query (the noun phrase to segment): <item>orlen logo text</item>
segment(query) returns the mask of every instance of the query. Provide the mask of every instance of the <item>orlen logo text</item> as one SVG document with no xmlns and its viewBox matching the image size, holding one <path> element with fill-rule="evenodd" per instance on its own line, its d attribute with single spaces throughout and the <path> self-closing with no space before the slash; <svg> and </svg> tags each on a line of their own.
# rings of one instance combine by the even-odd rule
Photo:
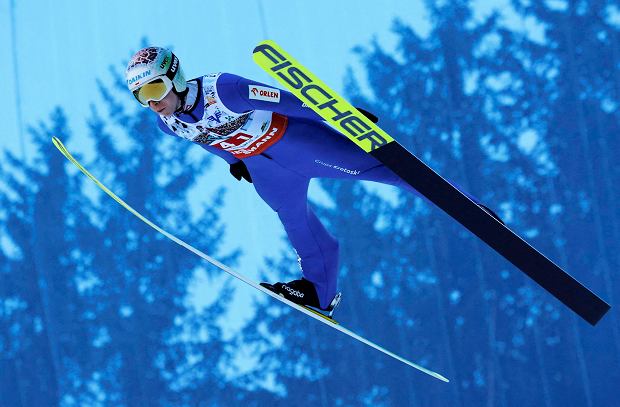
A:
<svg viewBox="0 0 620 407">
<path fill-rule="evenodd" d="M 256 88 L 252 88 L 252 94 L 255 96 L 259 95 L 264 97 L 277 98 L 279 95 L 279 93 L 274 91 L 271 91 L 259 90 Z"/>
<path fill-rule="evenodd" d="M 258 86 L 253 86 L 249 85 L 249 98 L 252 99 L 267 101 L 272 102 L 280 102 L 280 90 L 266 87 Z"/>
</svg>

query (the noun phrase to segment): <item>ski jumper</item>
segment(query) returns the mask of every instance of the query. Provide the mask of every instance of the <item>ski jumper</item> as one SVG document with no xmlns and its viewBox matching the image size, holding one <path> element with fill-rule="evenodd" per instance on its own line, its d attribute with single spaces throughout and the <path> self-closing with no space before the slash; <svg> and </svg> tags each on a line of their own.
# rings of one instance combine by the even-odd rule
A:
<svg viewBox="0 0 620 407">
<path fill-rule="evenodd" d="M 232 164 L 242 159 L 250 173 L 257 193 L 278 215 L 299 258 L 303 276 L 314 284 L 321 306 L 326 307 L 337 292 L 338 255 L 338 242 L 325 228 L 308 205 L 307 193 L 310 180 L 314 178 L 338 178 L 373 181 L 397 186 L 410 191 L 415 191 L 390 170 L 326 123 L 291 93 L 232 74 L 223 73 L 207 75 L 188 82 L 189 90 L 184 111 L 170 116 L 159 116 L 159 126 L 164 132 L 190 140 Z"/>
</svg>

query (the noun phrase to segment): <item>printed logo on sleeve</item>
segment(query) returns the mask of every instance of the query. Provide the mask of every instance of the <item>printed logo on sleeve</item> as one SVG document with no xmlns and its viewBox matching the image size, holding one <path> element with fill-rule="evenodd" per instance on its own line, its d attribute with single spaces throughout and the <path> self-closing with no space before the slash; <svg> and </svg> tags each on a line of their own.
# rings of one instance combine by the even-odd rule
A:
<svg viewBox="0 0 620 407">
<path fill-rule="evenodd" d="M 249 99 L 260 100 L 270 102 L 279 103 L 280 99 L 280 90 L 278 89 L 260 86 L 253 85 L 249 85 Z"/>
</svg>

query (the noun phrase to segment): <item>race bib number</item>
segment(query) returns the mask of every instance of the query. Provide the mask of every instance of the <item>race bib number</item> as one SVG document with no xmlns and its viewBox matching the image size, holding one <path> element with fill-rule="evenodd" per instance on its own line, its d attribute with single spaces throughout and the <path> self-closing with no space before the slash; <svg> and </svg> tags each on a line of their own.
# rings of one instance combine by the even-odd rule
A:
<svg viewBox="0 0 620 407">
<path fill-rule="evenodd" d="M 238 132 L 222 141 L 216 142 L 211 146 L 232 153 L 235 157 L 240 158 L 254 156 L 259 154 L 278 141 L 283 135 L 287 126 L 287 117 L 273 112 L 270 125 L 262 135 L 252 137 L 251 135 L 242 132 Z"/>
</svg>

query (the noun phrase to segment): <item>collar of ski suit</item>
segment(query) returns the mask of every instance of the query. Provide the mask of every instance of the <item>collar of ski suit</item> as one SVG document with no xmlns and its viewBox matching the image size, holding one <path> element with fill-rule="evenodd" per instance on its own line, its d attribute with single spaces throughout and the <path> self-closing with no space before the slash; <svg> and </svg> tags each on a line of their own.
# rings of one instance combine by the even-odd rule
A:
<svg viewBox="0 0 620 407">
<path fill-rule="evenodd" d="M 187 84 L 188 91 L 184 101 L 184 105 L 178 113 L 186 113 L 191 112 L 194 108 L 199 98 L 198 89 L 199 91 L 199 84 L 197 80 L 195 81 L 188 81 Z"/>
</svg>

